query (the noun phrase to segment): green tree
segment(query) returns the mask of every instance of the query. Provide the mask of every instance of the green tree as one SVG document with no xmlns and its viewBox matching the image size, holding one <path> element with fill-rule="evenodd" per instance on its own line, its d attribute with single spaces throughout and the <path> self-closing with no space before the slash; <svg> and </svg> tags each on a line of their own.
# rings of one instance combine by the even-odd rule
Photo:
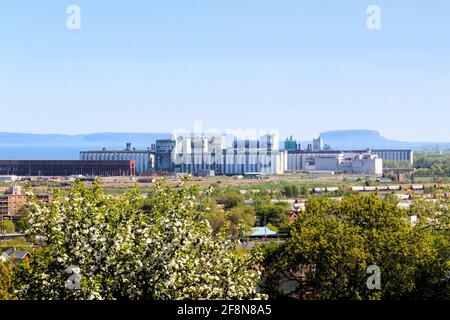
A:
<svg viewBox="0 0 450 320">
<path fill-rule="evenodd" d="M 418 217 L 418 223 L 416 227 L 430 231 L 433 235 L 434 247 L 437 253 L 437 258 L 432 261 L 428 266 L 417 273 L 416 286 L 416 290 L 410 294 L 410 299 L 417 299 L 450 300 L 450 202 L 443 200 L 429 201 L 418 198 L 410 209 L 410 215 L 414 215 Z"/>
<path fill-rule="evenodd" d="M 309 191 L 307 187 L 305 186 L 301 186 L 299 190 L 299 195 L 303 196 L 307 196 L 309 195 Z"/>
<path fill-rule="evenodd" d="M 270 197 L 262 196 L 255 201 L 255 214 L 257 219 L 257 223 L 260 227 L 270 223 L 276 226 L 279 226 L 287 222 L 288 218 L 286 213 L 290 207 L 287 202 L 281 201 L 273 202 Z"/>
<path fill-rule="evenodd" d="M 20 219 L 15 221 L 16 230 L 20 232 L 25 232 L 28 228 L 29 227 L 28 222 L 29 218 L 28 217 L 29 212 L 29 208 L 27 204 L 20 208 L 17 214 L 17 215 L 21 217 Z"/>
<path fill-rule="evenodd" d="M 255 222 L 255 215 L 253 207 L 249 205 L 244 205 L 243 202 L 238 202 L 237 205 L 233 206 L 226 211 L 221 207 L 217 203 L 213 196 L 203 200 L 208 203 L 206 216 L 213 230 L 214 234 L 218 234 L 221 230 L 225 230 L 228 235 L 236 237 L 243 236 L 238 234 L 238 232 L 244 232 L 250 230 L 250 228 L 254 226 Z"/>
<path fill-rule="evenodd" d="M 15 231 L 15 227 L 14 223 L 10 220 L 2 220 L 4 221 L 0 221 L 0 233 L 14 233 Z"/>
<path fill-rule="evenodd" d="M 284 196 L 288 197 L 292 197 L 292 187 L 291 185 L 287 185 L 283 187 L 283 191 L 282 192 Z"/>
<path fill-rule="evenodd" d="M 8 261 L 4 262 L 0 260 L 0 300 L 10 300 L 14 298 L 13 281 L 13 276 L 14 276 L 12 263 Z"/>
<path fill-rule="evenodd" d="M 245 199 L 244 196 L 237 191 L 233 190 L 226 190 L 217 195 L 217 201 L 219 204 L 223 204 L 225 210 L 228 210 L 235 207 L 243 205 Z"/>
<path fill-rule="evenodd" d="M 15 226 L 17 231 L 20 232 L 24 232 L 29 228 L 28 221 L 29 218 L 27 217 L 23 217 L 16 221 L 15 222 Z"/>
<path fill-rule="evenodd" d="M 255 212 L 253 207 L 247 206 L 239 206 L 231 209 L 227 216 L 228 220 L 230 223 L 230 227 L 231 235 L 239 236 L 243 236 L 243 233 L 239 234 L 240 231 L 247 232 L 254 226 L 255 222 Z M 242 231 L 241 229 L 242 226 Z"/>
<path fill-rule="evenodd" d="M 444 248 L 449 246 L 443 241 L 438 242 L 432 227 L 426 225 L 428 219 L 420 218 L 418 223 L 414 224 L 408 220 L 408 211 L 400 208 L 392 201 L 380 199 L 374 195 L 353 195 L 345 198 L 340 202 L 323 198 L 310 199 L 305 212 L 300 215 L 291 230 L 291 238 L 283 245 L 267 254 L 264 263 L 265 268 L 263 286 L 272 297 L 280 293 L 304 299 L 400 299 L 424 297 L 419 292 L 428 288 L 427 297 L 432 296 L 432 292 L 442 292 L 448 282 L 444 275 L 450 270 L 443 262 L 448 256 Z M 366 284 L 367 277 L 366 270 L 369 265 L 377 265 L 381 271 L 381 290 L 369 290 Z M 291 283 L 289 292 L 281 290 L 287 286 L 282 283 Z"/>
<path fill-rule="evenodd" d="M 208 220 L 214 234 L 218 234 L 221 230 L 230 228 L 229 227 L 229 222 L 226 216 L 226 212 L 223 210 L 210 210 L 206 215 L 207 220 Z"/>
<path fill-rule="evenodd" d="M 289 198 L 298 197 L 300 194 L 300 188 L 296 185 L 285 185 L 283 189 L 283 195 L 284 195 Z"/>
<path fill-rule="evenodd" d="M 382 175 L 384 176 L 382 177 L 389 179 L 391 179 L 393 181 L 397 181 L 397 175 L 393 173 L 386 173 Z"/>
<path fill-rule="evenodd" d="M 428 176 L 450 176 L 450 153 L 439 154 L 441 153 L 417 153 L 415 156 L 414 166 L 416 169 L 416 175 L 421 177 Z"/>
</svg>

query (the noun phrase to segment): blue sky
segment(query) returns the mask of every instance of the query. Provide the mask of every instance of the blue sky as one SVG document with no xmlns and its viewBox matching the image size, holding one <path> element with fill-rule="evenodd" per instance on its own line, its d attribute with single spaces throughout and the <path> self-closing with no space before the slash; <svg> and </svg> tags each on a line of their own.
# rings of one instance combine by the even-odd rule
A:
<svg viewBox="0 0 450 320">
<path fill-rule="evenodd" d="M 362 0 L 325 1 L 277 0 L 154 0 L 24 1 L 1 1 L 0 8 L 0 91 L 1 131 L 48 133 L 132 132 L 169 132 L 179 128 L 192 129 L 194 121 L 202 121 L 204 128 L 230 128 L 279 129 L 282 135 L 292 134 L 302 140 L 309 139 L 323 131 L 343 129 L 373 129 L 390 138 L 420 141 L 450 141 L 450 1 Z M 81 9 L 81 30 L 67 30 L 66 25 L 66 7 L 76 3 Z M 381 30 L 368 30 L 366 9 L 373 3 L 381 8 Z"/>
</svg>

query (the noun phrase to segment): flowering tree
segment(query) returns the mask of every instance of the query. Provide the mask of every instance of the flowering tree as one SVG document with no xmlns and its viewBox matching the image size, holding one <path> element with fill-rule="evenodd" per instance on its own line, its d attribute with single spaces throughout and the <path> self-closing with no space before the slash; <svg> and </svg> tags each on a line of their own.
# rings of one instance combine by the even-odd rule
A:
<svg viewBox="0 0 450 320">
<path fill-rule="evenodd" d="M 19 297 L 34 299 L 231 299 L 260 298 L 255 289 L 260 277 L 255 267 L 257 257 L 249 254 L 241 255 L 236 254 L 236 242 L 225 237 L 224 233 L 214 236 L 205 216 L 206 207 L 195 188 L 187 186 L 186 181 L 181 181 L 177 189 L 161 182 L 157 183 L 146 211 L 142 210 L 144 198 L 136 188 L 120 198 L 109 196 L 102 191 L 97 181 L 90 189 L 78 182 L 67 196 L 59 191 L 50 205 L 33 199 L 31 207 L 29 235 L 43 246 L 36 250 L 29 265 L 21 265 L 17 273 Z"/>
</svg>

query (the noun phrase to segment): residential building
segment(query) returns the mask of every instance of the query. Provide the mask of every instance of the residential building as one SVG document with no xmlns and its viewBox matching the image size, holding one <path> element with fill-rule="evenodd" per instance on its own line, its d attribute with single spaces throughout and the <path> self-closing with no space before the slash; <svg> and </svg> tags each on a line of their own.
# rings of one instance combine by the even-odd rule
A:
<svg viewBox="0 0 450 320">
<path fill-rule="evenodd" d="M 28 199 L 27 195 L 23 194 L 21 186 L 12 185 L 14 186 L 10 186 L 6 193 L 0 195 L 0 217 L 9 219 L 14 217 L 18 215 L 20 209 L 27 203 Z M 48 202 L 52 200 L 52 194 L 42 194 L 40 193 L 35 195 L 39 200 L 43 201 Z"/>
<path fill-rule="evenodd" d="M 23 261 L 28 263 L 31 258 L 31 254 L 27 251 L 20 250 L 16 250 L 16 248 L 10 248 L 3 252 L 0 256 L 0 261 L 4 262 L 13 260 L 11 261 L 15 264 Z"/>
</svg>

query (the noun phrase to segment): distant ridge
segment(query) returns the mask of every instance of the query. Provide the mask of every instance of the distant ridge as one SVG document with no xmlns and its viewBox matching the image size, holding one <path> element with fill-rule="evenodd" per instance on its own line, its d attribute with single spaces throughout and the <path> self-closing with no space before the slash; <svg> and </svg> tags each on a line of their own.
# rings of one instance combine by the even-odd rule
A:
<svg viewBox="0 0 450 320">
<path fill-rule="evenodd" d="M 450 143 L 442 142 L 437 143 L 429 142 L 411 142 L 391 140 L 380 135 L 379 131 L 358 129 L 352 130 L 345 130 L 329 131 L 321 133 L 320 136 L 324 141 L 325 144 L 329 144 L 334 149 L 359 149 L 370 148 L 377 149 L 384 148 L 382 149 L 395 148 L 406 148 L 419 150 L 422 149 L 433 149 L 437 148 L 444 149 L 450 149 Z"/>
<path fill-rule="evenodd" d="M 77 144 L 109 147 L 114 146 L 119 147 L 128 142 L 140 147 L 148 147 L 158 139 L 170 137 L 170 134 L 166 133 L 99 133 L 74 135 L 54 134 L 41 134 L 19 133 L 8 133 L 0 132 L 0 145 L 15 146 L 19 144 L 32 145 L 70 145 Z"/>
<path fill-rule="evenodd" d="M 158 139 L 162 139 L 170 137 L 170 133 L 99 133 L 74 135 L 54 134 L 5 133 L 0 131 L 0 159 L 7 160 L 75 160 L 79 158 L 79 152 L 84 150 L 105 148 L 116 149 L 123 149 L 127 143 L 132 143 L 132 147 L 145 149 L 149 147 Z"/>
</svg>

